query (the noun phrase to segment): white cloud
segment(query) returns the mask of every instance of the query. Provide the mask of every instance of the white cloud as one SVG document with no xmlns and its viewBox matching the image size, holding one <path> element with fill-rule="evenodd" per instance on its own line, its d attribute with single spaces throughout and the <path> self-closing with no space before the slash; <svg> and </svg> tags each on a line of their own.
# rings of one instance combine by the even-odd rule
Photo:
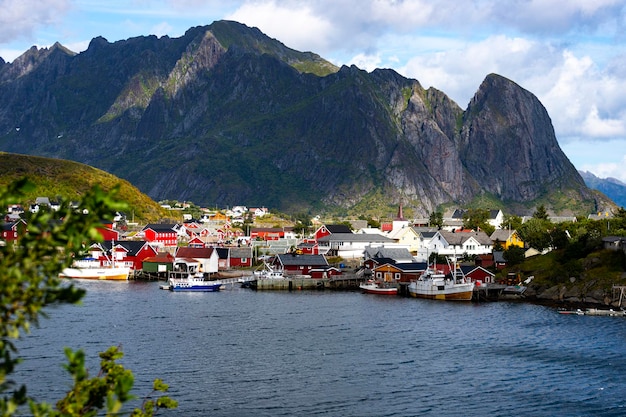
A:
<svg viewBox="0 0 626 417">
<path fill-rule="evenodd" d="M 63 16 L 67 13 L 71 6 L 69 0 L 2 0 L 0 3 L 0 43 L 6 43 L 15 39 L 22 38 L 30 39 L 35 31 L 43 27 L 50 25 L 58 25 L 62 20 Z"/>
<path fill-rule="evenodd" d="M 264 3 L 256 2 L 246 4 L 230 15 L 226 16 L 226 19 L 233 20 L 258 28 L 267 35 L 281 41 L 287 46 L 294 49 L 319 53 L 331 47 L 331 39 L 335 30 L 332 23 L 320 16 L 316 16 L 311 9 L 305 3 L 299 3 L 290 8 L 284 7 L 272 1 Z"/>
<path fill-rule="evenodd" d="M 623 169 L 626 165 L 626 154 L 624 154 L 621 161 L 617 162 L 601 163 L 592 168 L 596 174 L 596 176 L 603 178 L 611 177 L 619 180 L 624 183 L 626 183 L 626 171 Z"/>
<path fill-rule="evenodd" d="M 345 64 L 349 66 L 354 65 L 361 69 L 363 69 L 370 72 L 380 67 L 381 59 L 379 55 L 374 55 L 358 54 Z"/>
</svg>

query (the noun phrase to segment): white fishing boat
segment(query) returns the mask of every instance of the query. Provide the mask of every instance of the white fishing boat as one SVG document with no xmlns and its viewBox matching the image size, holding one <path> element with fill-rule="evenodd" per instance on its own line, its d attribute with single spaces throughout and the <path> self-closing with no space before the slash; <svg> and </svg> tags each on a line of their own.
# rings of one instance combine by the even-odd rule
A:
<svg viewBox="0 0 626 417">
<path fill-rule="evenodd" d="M 163 286 L 163 289 L 167 289 L 174 292 L 218 292 L 223 284 L 219 281 L 214 281 L 208 280 L 206 276 L 200 270 L 199 263 L 192 261 L 179 260 L 174 263 L 172 272 L 170 270 L 167 286 Z"/>
<path fill-rule="evenodd" d="M 104 280 L 125 281 L 129 279 L 130 273 L 130 268 L 113 264 L 109 266 L 102 266 L 98 260 L 90 258 L 78 260 L 73 263 L 72 267 L 66 268 L 58 275 L 62 278 L 77 279 L 100 280 Z"/>
<path fill-rule="evenodd" d="M 397 295 L 398 289 L 397 284 L 380 281 L 368 280 L 368 281 L 361 283 L 359 287 L 363 293 L 369 294 L 384 295 Z"/>
<path fill-rule="evenodd" d="M 457 268 L 455 258 L 453 261 L 454 265 L 451 269 L 451 273 L 448 275 L 429 266 L 416 281 L 411 282 L 408 287 L 409 294 L 413 297 L 440 300 L 471 301 L 473 294 L 474 284 L 470 279 L 465 277 L 461 270 Z M 448 263 L 450 266 L 450 259 Z"/>
<path fill-rule="evenodd" d="M 283 279 L 284 275 L 281 270 L 277 270 L 272 267 L 268 263 L 264 262 L 263 269 L 254 271 L 253 275 L 255 279 Z"/>
</svg>

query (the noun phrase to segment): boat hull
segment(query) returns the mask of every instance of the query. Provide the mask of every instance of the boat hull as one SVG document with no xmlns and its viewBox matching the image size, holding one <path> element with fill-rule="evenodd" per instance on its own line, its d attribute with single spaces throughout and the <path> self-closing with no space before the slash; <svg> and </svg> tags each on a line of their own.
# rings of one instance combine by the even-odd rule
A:
<svg viewBox="0 0 626 417">
<path fill-rule="evenodd" d="M 222 283 L 200 284 L 173 283 L 172 283 L 170 283 L 168 289 L 173 292 L 217 292 L 220 290 Z"/>
<path fill-rule="evenodd" d="M 116 267 L 114 268 L 66 268 L 58 275 L 62 278 L 96 280 L 128 281 L 131 269 L 127 268 Z"/>
<path fill-rule="evenodd" d="M 360 287 L 361 291 L 366 294 L 387 295 L 397 295 L 398 291 L 397 287 L 381 287 L 377 285 L 362 284 Z"/>
<path fill-rule="evenodd" d="M 422 287 L 410 286 L 408 290 L 410 295 L 415 298 L 419 298 L 450 301 L 472 301 L 473 289 L 474 285 L 470 283 L 467 284 L 455 284 L 457 285 L 442 288 L 442 289 L 435 285 L 431 285 Z"/>
</svg>

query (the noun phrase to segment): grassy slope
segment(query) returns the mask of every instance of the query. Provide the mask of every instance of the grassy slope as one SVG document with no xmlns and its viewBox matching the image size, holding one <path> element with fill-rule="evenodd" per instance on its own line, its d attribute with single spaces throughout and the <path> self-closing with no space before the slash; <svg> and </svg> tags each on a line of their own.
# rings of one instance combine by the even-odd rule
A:
<svg viewBox="0 0 626 417">
<path fill-rule="evenodd" d="M 112 189 L 115 185 L 120 184 L 119 198 L 129 204 L 129 221 L 133 215 L 136 221 L 148 222 L 155 221 L 162 217 L 164 213 L 158 204 L 142 193 L 128 182 L 103 171 L 84 164 L 63 160 L 0 152 L 0 187 L 4 187 L 14 181 L 26 177 L 36 185 L 35 190 L 24 198 L 22 204 L 26 205 L 34 202 L 37 197 L 48 197 L 52 199 L 59 197 L 70 200 L 78 200 L 88 189 L 97 184 L 105 191 Z"/>
</svg>

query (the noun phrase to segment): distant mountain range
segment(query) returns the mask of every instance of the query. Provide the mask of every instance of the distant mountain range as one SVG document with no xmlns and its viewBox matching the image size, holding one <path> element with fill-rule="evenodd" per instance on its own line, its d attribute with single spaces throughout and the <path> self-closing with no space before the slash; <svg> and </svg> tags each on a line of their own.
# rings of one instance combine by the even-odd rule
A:
<svg viewBox="0 0 626 417">
<path fill-rule="evenodd" d="M 583 171 L 579 171 L 580 174 L 589 188 L 595 189 L 603 193 L 615 202 L 620 207 L 626 208 L 626 184 L 614 178 L 600 178 L 589 172 Z"/>
<path fill-rule="evenodd" d="M 368 73 L 354 66 L 337 68 L 316 54 L 295 51 L 257 30 L 232 21 L 219 21 L 207 26 L 190 28 L 181 38 L 146 36 L 110 43 L 101 36 L 92 40 L 87 50 L 77 55 L 58 43 L 46 50 L 33 47 L 11 63 L 0 60 L 0 150 L 73 160 L 97 167 L 125 179 L 155 200 L 168 199 L 189 200 L 201 205 L 222 206 L 241 204 L 264 206 L 285 211 L 328 210 L 383 215 L 402 202 L 406 212 L 425 215 L 441 207 L 454 205 L 502 208 L 521 215 L 541 203 L 556 213 L 588 213 L 612 207 L 612 201 L 588 187 L 558 145 L 547 111 L 533 94 L 500 75 L 488 74 L 465 111 L 438 89 L 424 89 L 417 80 L 404 78 L 394 71 L 381 69 Z"/>
</svg>

